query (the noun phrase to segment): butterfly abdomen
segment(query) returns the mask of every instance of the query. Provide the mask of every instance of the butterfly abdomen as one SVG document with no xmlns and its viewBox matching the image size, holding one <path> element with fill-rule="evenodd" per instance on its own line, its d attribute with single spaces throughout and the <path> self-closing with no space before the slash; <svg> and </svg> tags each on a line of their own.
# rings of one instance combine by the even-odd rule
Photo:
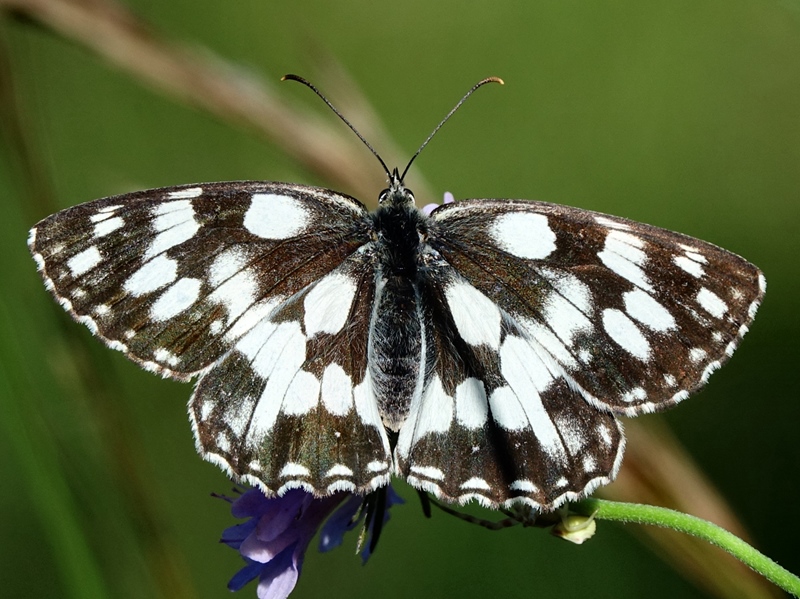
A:
<svg viewBox="0 0 800 599">
<path fill-rule="evenodd" d="M 423 333 L 419 317 L 417 298 L 411 281 L 397 276 L 382 279 L 378 284 L 379 294 L 373 315 L 369 345 L 369 366 L 375 394 L 385 427 L 397 432 L 407 416 L 411 399 L 417 386 L 420 375 L 421 356 L 423 349 L 422 337 Z"/>
<path fill-rule="evenodd" d="M 423 336 L 417 279 L 424 218 L 414 206 L 391 204 L 380 208 L 372 215 L 377 239 L 376 300 L 373 311 L 369 345 L 370 358 L 369 363 L 376 397 L 387 430 L 397 431 L 407 417 L 411 399 L 420 384 L 422 356 L 424 352 Z"/>
</svg>

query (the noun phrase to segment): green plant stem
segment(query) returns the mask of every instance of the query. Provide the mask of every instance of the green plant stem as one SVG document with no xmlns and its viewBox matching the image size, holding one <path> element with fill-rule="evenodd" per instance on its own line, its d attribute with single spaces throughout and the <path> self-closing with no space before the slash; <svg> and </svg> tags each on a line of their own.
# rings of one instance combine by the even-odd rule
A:
<svg viewBox="0 0 800 599">
<path fill-rule="evenodd" d="M 647 505 L 619 502 L 589 498 L 571 505 L 570 510 L 588 516 L 593 514 L 596 519 L 617 521 L 629 523 L 648 524 L 670 529 L 697 537 L 718 546 L 778 586 L 796 597 L 800 597 L 800 577 L 793 574 L 730 532 L 708 521 L 670 509 Z"/>
</svg>

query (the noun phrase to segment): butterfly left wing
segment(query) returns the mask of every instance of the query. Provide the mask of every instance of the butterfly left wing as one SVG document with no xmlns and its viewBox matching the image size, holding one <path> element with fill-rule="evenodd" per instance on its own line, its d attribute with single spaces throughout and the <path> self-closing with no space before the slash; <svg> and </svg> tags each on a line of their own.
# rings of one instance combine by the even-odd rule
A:
<svg viewBox="0 0 800 599">
<path fill-rule="evenodd" d="M 320 188 L 267 182 L 231 182 L 162 188 L 112 197 L 69 208 L 41 221 L 31 230 L 29 245 L 47 286 L 69 313 L 109 345 L 145 368 L 182 381 L 201 374 L 190 408 L 199 451 L 204 457 L 272 492 L 284 486 L 311 486 L 319 495 L 349 489 L 365 490 L 386 482 L 390 465 L 388 446 L 371 393 L 364 383 L 367 329 L 374 278 L 372 260 L 361 251 L 372 236 L 366 209 L 353 198 Z"/>
<path fill-rule="evenodd" d="M 67 311 L 110 346 L 147 369 L 184 381 L 204 370 L 231 347 L 231 342 L 248 330 L 264 313 L 264 306 L 275 299 L 289 297 L 332 270 L 369 239 L 363 206 L 352 198 L 323 189 L 265 182 L 229 182 L 162 188 L 121 195 L 74 206 L 44 219 L 30 231 L 29 245 L 47 287 Z"/>
<path fill-rule="evenodd" d="M 375 269 L 368 248 L 360 248 L 332 272 L 281 303 L 233 344 L 233 348 L 201 378 L 190 402 L 190 413 L 200 454 L 236 477 L 278 494 L 294 487 L 322 496 L 342 490 L 364 494 L 388 483 L 391 467 L 389 444 L 372 391 L 367 362 L 367 346 L 375 289 Z"/>
</svg>

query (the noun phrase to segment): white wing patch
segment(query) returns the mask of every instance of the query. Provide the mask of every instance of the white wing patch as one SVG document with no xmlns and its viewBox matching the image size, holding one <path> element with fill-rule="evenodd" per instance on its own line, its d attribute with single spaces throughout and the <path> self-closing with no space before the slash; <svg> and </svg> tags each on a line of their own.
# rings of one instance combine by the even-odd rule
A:
<svg viewBox="0 0 800 599">
<path fill-rule="evenodd" d="M 464 340 L 471 345 L 476 346 L 484 344 L 496 350 L 500 345 L 501 317 L 500 311 L 496 304 L 474 287 L 466 282 L 457 280 L 448 285 L 445 290 L 445 294 L 449 309 L 459 333 Z"/>
<path fill-rule="evenodd" d="M 648 258 L 643 250 L 644 243 L 641 239 L 631 234 L 617 230 L 610 230 L 606 238 L 603 251 L 599 252 L 598 256 L 605 265 L 617 274 L 644 290 L 652 291 L 652 286 L 642 268 Z"/>
<path fill-rule="evenodd" d="M 226 341 L 235 341 L 250 331 L 263 322 L 266 322 L 275 309 L 282 303 L 284 298 L 280 296 L 276 296 L 269 299 L 259 301 L 249 307 L 236 321 L 228 330 L 225 335 Z M 220 322 L 220 329 L 222 325 Z"/>
<path fill-rule="evenodd" d="M 252 196 L 251 204 L 244 217 L 244 226 L 253 234 L 266 239 L 277 240 L 287 239 L 296 236 L 308 227 L 308 213 L 301 203 L 293 197 L 268 193 L 257 193 Z"/>
<path fill-rule="evenodd" d="M 540 394 L 547 390 L 554 380 L 554 374 L 546 364 L 528 341 L 516 336 L 508 336 L 500 349 L 501 371 L 508 384 L 509 390 L 515 395 L 524 415 L 525 425 L 530 426 L 540 443 L 551 456 L 563 459 L 564 453 L 558 430 L 542 404 Z"/>
<path fill-rule="evenodd" d="M 621 311 L 616 309 L 605 309 L 602 314 L 602 321 L 604 329 L 611 339 L 631 355 L 643 361 L 649 360 L 651 348 L 649 343 L 641 331 L 632 320 Z"/>
<path fill-rule="evenodd" d="M 353 398 L 356 412 L 363 423 L 368 426 L 372 426 L 379 431 L 386 454 L 389 455 L 389 443 L 378 408 L 370 376 L 365 376 L 362 382 L 353 388 Z M 381 468 L 376 466 L 377 470 L 373 471 L 380 471 Z"/>
<path fill-rule="evenodd" d="M 702 265 L 696 261 L 688 257 L 688 255 L 681 256 L 675 256 L 672 261 L 680 268 L 696 278 L 704 277 L 705 271 Z"/>
<path fill-rule="evenodd" d="M 90 247 L 75 255 L 67 261 L 67 265 L 73 277 L 78 277 L 93 269 L 101 262 L 102 258 L 99 250 L 95 245 Z"/>
<path fill-rule="evenodd" d="M 341 273 L 334 272 L 324 277 L 313 286 L 304 299 L 304 307 L 305 313 L 304 322 L 306 333 L 310 338 L 319 333 L 337 334 L 343 328 L 349 315 L 356 290 L 356 284 L 351 277 Z"/>
<path fill-rule="evenodd" d="M 144 264 L 128 278 L 123 287 L 127 292 L 136 297 L 151 293 L 174 282 L 177 277 L 177 270 L 178 266 L 177 261 L 169 258 L 164 255 L 159 255 Z"/>
<path fill-rule="evenodd" d="M 247 256 L 243 250 L 233 248 L 225 251 L 216 257 L 209 271 L 209 281 L 216 289 L 208 296 L 208 300 L 225 306 L 227 313 L 227 323 L 233 322 L 254 305 L 258 288 L 258 281 L 256 273 L 247 268 Z"/>
<path fill-rule="evenodd" d="M 498 425 L 507 430 L 514 431 L 519 431 L 524 430 L 528 423 L 527 417 L 519 399 L 514 392 L 509 386 L 502 386 L 493 390 L 489 398 L 489 404 L 493 419 Z"/>
<path fill-rule="evenodd" d="M 198 197 L 202 195 L 203 191 L 202 187 L 193 187 L 174 191 L 168 193 L 167 196 L 170 199 L 190 199 Z"/>
<path fill-rule="evenodd" d="M 623 294 L 623 299 L 627 313 L 636 320 L 655 331 L 662 332 L 677 329 L 676 321 L 667 309 L 650 295 L 641 289 L 636 289 Z"/>
<path fill-rule="evenodd" d="M 454 399 L 446 393 L 439 377 L 435 375 L 429 383 L 424 391 L 419 404 L 418 418 L 412 426 L 415 437 L 420 438 L 427 434 L 448 431 L 452 422 L 454 411 Z M 405 427 L 401 431 L 401 436 Z"/>
<path fill-rule="evenodd" d="M 613 229 L 617 229 L 625 231 L 630 230 L 631 226 L 627 224 L 619 222 L 603 216 L 597 215 L 594 218 L 596 222 L 603 226 Z"/>
<path fill-rule="evenodd" d="M 489 232 L 497 245 L 513 255 L 524 259 L 541 260 L 547 258 L 556 248 L 556 237 L 548 222 L 547 215 L 525 212 L 510 212 L 497 217 L 490 227 Z"/>
<path fill-rule="evenodd" d="M 267 382 L 254 411 L 248 437 L 256 442 L 273 429 L 282 405 L 280 398 L 285 398 L 289 387 L 305 360 L 306 339 L 296 321 L 277 324 L 264 321 L 247 333 L 234 347 L 251 359 L 251 366 L 256 373 Z"/>
<path fill-rule="evenodd" d="M 153 219 L 152 225 L 157 234 L 143 255 L 145 260 L 152 258 L 194 237 L 200 227 L 195 218 L 195 213 L 191 201 L 186 199 L 157 204 L 152 213 Z"/>
<path fill-rule="evenodd" d="M 290 383 L 282 402 L 282 412 L 285 414 L 299 416 L 306 414 L 318 405 L 320 390 L 320 380 L 313 374 L 299 369 Z M 276 402 L 276 397 L 271 399 Z"/>
<path fill-rule="evenodd" d="M 581 287 L 576 284 L 576 289 L 567 289 L 567 297 L 558 292 L 549 293 L 545 301 L 542 313 L 544 321 L 567 347 L 571 347 L 577 334 L 593 330 L 593 324 L 584 312 L 590 308 L 583 292 L 588 293 L 588 289 L 581 289 L 581 293 L 575 292 Z M 582 307 L 584 311 L 579 308 L 576 303 Z"/>
<path fill-rule="evenodd" d="M 331 414 L 343 416 L 349 412 L 353 405 L 353 385 L 350 376 L 346 374 L 343 368 L 337 364 L 331 363 L 326 368 L 323 374 L 322 383 L 322 401 L 324 406 Z"/>
<path fill-rule="evenodd" d="M 720 319 L 728 310 L 728 306 L 718 295 L 704 287 L 700 289 L 696 297 L 697 301 L 704 310 L 714 317 Z"/>
<path fill-rule="evenodd" d="M 125 225 L 125 221 L 119 217 L 115 217 L 109 218 L 110 215 L 105 213 L 100 213 L 90 218 L 95 224 L 93 233 L 95 238 L 104 237 L 121 228 Z"/>
<path fill-rule="evenodd" d="M 447 394 L 438 375 L 434 375 L 420 395 L 415 395 L 412 399 L 408 416 L 400 431 L 397 446 L 398 453 L 404 456 L 408 455 L 413 445 L 425 436 L 431 433 L 444 433 L 450 429 L 454 414 L 454 398 Z"/>
<path fill-rule="evenodd" d="M 515 315 L 515 319 L 521 328 L 533 339 L 556 361 L 563 367 L 571 369 L 577 368 L 578 364 L 570 349 L 560 337 L 544 324 L 530 319 L 527 319 L 519 315 Z M 581 321 L 573 325 L 571 321 L 565 320 L 558 326 L 562 334 L 569 332 L 568 338 L 571 342 L 572 333 L 585 330 L 578 325 Z"/>
<path fill-rule="evenodd" d="M 150 311 L 150 317 L 157 321 L 165 321 L 178 315 L 190 307 L 198 300 L 202 283 L 199 279 L 193 278 L 183 278 L 178 280 L 167 289 L 152 305 Z"/>
<path fill-rule="evenodd" d="M 455 413 L 457 422 L 466 428 L 475 429 L 483 427 L 486 423 L 488 415 L 488 402 L 483 382 L 478 379 L 470 377 L 461 382 L 456 388 L 455 397 Z"/>
</svg>

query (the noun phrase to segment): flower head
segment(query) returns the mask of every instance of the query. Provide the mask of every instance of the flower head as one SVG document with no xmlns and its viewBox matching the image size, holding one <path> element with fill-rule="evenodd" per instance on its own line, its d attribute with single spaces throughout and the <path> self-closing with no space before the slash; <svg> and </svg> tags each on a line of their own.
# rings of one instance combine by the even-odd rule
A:
<svg viewBox="0 0 800 599">
<path fill-rule="evenodd" d="M 378 516 L 382 525 L 388 520 L 388 508 L 395 503 L 403 503 L 389 486 L 364 497 L 343 492 L 320 498 L 299 489 L 288 490 L 283 496 L 266 497 L 259 488 L 250 489 L 231 501 L 231 513 L 238 518 L 251 518 L 244 523 L 227 528 L 222 535 L 221 541 L 240 552 L 247 564 L 229 581 L 228 588 L 233 591 L 239 590 L 252 580 L 258 578 L 257 596 L 261 599 L 285 599 L 295 587 L 301 570 L 306 550 L 310 542 L 324 521 L 330 517 L 324 528 L 320 545 L 320 551 L 327 551 L 342 543 L 344 533 L 354 528 L 366 516 L 365 532 L 369 533 L 370 541 L 362 551 L 362 557 L 365 562 L 374 548 L 380 526 L 376 526 Z M 379 516 L 373 506 L 382 495 L 385 507 Z"/>
</svg>

